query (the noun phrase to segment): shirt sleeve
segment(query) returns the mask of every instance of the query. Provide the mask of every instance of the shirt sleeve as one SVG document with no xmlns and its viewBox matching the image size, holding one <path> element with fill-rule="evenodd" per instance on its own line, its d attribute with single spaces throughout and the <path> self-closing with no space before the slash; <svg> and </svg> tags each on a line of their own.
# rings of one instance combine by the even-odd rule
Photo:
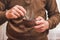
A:
<svg viewBox="0 0 60 40">
<path fill-rule="evenodd" d="M 48 19 L 49 25 L 49 29 L 52 29 L 56 27 L 60 21 L 60 16 L 57 6 L 56 0 L 47 0 L 46 4 L 46 8 L 48 12 Z"/>
<path fill-rule="evenodd" d="M 1 0 L 0 1 L 0 25 L 4 23 L 5 21 L 6 23 L 7 18 L 5 16 L 6 10 L 5 3 Z"/>
</svg>

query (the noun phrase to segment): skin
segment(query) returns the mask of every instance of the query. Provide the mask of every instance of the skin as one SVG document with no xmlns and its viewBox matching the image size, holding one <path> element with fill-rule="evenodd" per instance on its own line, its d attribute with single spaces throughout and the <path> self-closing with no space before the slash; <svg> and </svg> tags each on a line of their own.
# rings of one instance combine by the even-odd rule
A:
<svg viewBox="0 0 60 40">
<path fill-rule="evenodd" d="M 21 6 L 17 5 L 15 6 L 6 12 L 6 18 L 9 19 L 15 19 L 19 17 L 24 16 L 26 14 L 26 10 Z M 44 18 L 43 18 L 39 16 L 35 19 L 38 20 L 34 22 L 38 25 L 33 27 L 35 30 L 35 31 L 39 32 L 43 32 L 47 30 L 48 28 L 49 30 L 49 25 L 48 21 L 44 20 Z"/>
<path fill-rule="evenodd" d="M 21 6 L 17 5 L 15 6 L 6 12 L 6 18 L 9 19 L 15 19 L 25 15 L 26 14 L 26 10 Z"/>
<path fill-rule="evenodd" d="M 38 25 L 33 27 L 36 28 L 34 29 L 38 32 L 43 32 L 47 30 L 48 28 L 49 30 L 49 25 L 48 21 L 44 20 L 45 19 L 39 16 L 35 19 L 38 21 L 34 22 Z"/>
</svg>

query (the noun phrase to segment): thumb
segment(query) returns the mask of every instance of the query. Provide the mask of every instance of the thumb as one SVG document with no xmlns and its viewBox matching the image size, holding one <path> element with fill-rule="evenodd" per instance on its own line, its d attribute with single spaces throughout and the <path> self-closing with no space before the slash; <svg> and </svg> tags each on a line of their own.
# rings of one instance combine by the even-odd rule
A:
<svg viewBox="0 0 60 40">
<path fill-rule="evenodd" d="M 44 20 L 43 17 L 39 16 L 35 19 L 38 21 L 38 20 L 41 21 L 39 20 Z"/>
</svg>

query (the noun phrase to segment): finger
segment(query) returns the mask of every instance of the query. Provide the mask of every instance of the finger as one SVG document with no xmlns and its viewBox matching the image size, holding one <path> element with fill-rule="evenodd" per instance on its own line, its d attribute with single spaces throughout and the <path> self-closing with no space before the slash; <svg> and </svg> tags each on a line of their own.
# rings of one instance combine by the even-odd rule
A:
<svg viewBox="0 0 60 40">
<path fill-rule="evenodd" d="M 19 15 L 18 12 L 13 9 L 12 12 L 14 12 L 15 15 L 19 17 L 20 17 L 20 13 Z"/>
<path fill-rule="evenodd" d="M 14 12 L 11 13 L 12 17 L 10 18 L 18 18 L 14 13 Z"/>
<path fill-rule="evenodd" d="M 35 29 L 37 32 L 44 32 L 46 30 L 43 28 L 44 27 Z"/>
<path fill-rule="evenodd" d="M 34 26 L 35 29 L 42 28 L 44 27 L 44 24 L 40 25 Z"/>
<path fill-rule="evenodd" d="M 26 11 L 22 6 L 16 5 L 17 9 L 18 8 L 25 13 L 26 13 Z"/>
<path fill-rule="evenodd" d="M 24 13 L 16 7 L 13 7 L 15 11 L 17 11 L 20 15 L 24 16 Z"/>
<path fill-rule="evenodd" d="M 44 22 L 44 20 L 39 20 L 41 21 L 35 21 L 36 24 L 43 24 Z"/>
<path fill-rule="evenodd" d="M 35 19 L 38 20 L 44 20 L 43 17 L 39 16 Z"/>
</svg>

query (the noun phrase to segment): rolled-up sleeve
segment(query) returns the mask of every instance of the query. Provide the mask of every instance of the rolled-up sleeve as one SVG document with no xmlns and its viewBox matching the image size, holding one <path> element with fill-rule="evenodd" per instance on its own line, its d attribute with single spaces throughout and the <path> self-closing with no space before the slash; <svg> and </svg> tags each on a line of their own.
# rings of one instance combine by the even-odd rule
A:
<svg viewBox="0 0 60 40">
<path fill-rule="evenodd" d="M 6 3 L 4 3 L 0 0 L 0 25 L 4 23 L 7 19 L 5 16 L 6 11 L 5 7 L 6 9 L 5 4 Z"/>
<path fill-rule="evenodd" d="M 48 12 L 48 19 L 49 25 L 49 29 L 55 28 L 58 24 L 60 21 L 60 16 L 57 6 L 56 0 L 47 0 L 46 4 L 46 8 Z"/>
</svg>

